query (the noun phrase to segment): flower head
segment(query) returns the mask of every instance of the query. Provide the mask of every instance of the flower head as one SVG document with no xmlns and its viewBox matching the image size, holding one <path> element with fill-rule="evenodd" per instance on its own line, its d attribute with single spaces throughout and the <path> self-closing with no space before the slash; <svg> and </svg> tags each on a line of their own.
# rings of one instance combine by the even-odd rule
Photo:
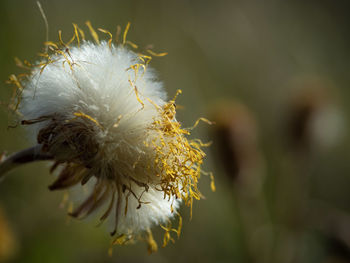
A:
<svg viewBox="0 0 350 263">
<path fill-rule="evenodd" d="M 48 52 L 41 54 L 42 60 L 34 64 L 26 63 L 29 68 L 29 73 L 20 77 L 12 75 L 10 79 L 18 88 L 19 95 L 14 106 L 22 116 L 22 124 L 29 126 L 42 152 L 51 157 L 54 162 L 50 172 L 58 170 L 58 176 L 54 183 L 49 186 L 50 190 L 71 188 L 79 184 L 85 185 L 89 192 L 88 196 L 70 211 L 71 216 L 81 218 L 100 210 L 100 222 L 108 218 L 112 221 L 112 235 L 117 234 L 114 243 L 123 243 L 145 234 L 151 249 L 156 249 L 150 229 L 153 225 L 161 225 L 166 230 L 164 244 L 171 240 L 170 231 L 180 233 L 181 217 L 178 229 L 170 227 L 170 219 L 179 214 L 175 211 L 183 200 L 188 207 L 192 205 L 193 198 L 200 199 L 201 195 L 197 187 L 202 161 L 205 155 L 201 149 L 204 145 L 198 140 L 189 140 L 185 137 L 190 134 L 189 129 L 183 129 L 175 117 L 176 112 L 175 99 L 167 101 L 162 85 L 156 78 L 154 71 L 148 65 L 153 55 L 159 55 L 149 50 L 147 55 L 132 51 L 127 47 L 126 34 L 130 24 L 124 32 L 122 44 L 116 45 L 112 44 L 112 35 L 106 30 L 99 29 L 110 36 L 109 41 L 100 41 L 95 30 L 87 23 L 95 43 L 86 41 L 84 32 L 74 24 L 75 33 L 70 43 L 64 43 L 59 32 L 59 43 L 45 42 Z"/>
</svg>

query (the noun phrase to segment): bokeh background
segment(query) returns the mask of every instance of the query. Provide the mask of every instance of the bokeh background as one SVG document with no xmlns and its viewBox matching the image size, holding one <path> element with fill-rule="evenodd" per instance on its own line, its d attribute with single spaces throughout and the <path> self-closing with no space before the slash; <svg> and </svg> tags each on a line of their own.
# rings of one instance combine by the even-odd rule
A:
<svg viewBox="0 0 350 263">
<path fill-rule="evenodd" d="M 48 172 L 48 163 L 29 164 L 13 172 L 0 183 L 0 262 L 238 262 L 311 262 L 337 263 L 350 262 L 350 143 L 349 129 L 350 109 L 350 67 L 349 8 L 348 1 L 244 1 L 203 1 L 173 1 L 41 0 L 42 5 L 48 18 L 51 40 L 57 41 L 57 32 L 60 28 L 66 41 L 73 34 L 72 21 L 85 29 L 84 22 L 90 20 L 95 28 L 100 27 L 115 32 L 118 24 L 124 27 L 129 20 L 132 25 L 127 38 L 143 47 L 152 44 L 155 51 L 170 53 L 166 57 L 155 59 L 151 62 L 171 97 L 180 87 L 183 91 L 177 102 L 179 106 L 178 118 L 187 128 L 198 118 L 204 116 L 216 122 L 216 125 L 200 124 L 193 135 L 214 143 L 207 151 L 206 171 L 214 171 L 217 191 L 211 193 L 209 177 L 203 176 L 200 189 L 207 199 L 195 202 L 191 222 L 187 206 L 182 208 L 184 223 L 181 239 L 149 256 L 144 243 L 114 248 L 113 257 L 108 257 L 110 238 L 105 227 L 95 227 L 95 222 L 69 219 L 64 209 L 60 208 L 62 192 L 49 192 L 47 186 L 55 179 Z M 13 122 L 5 106 L 13 91 L 5 82 L 11 73 L 21 73 L 14 63 L 14 56 L 34 62 L 45 41 L 45 25 L 34 0 L 0 0 L 0 93 L 2 104 L 0 130 L 0 150 L 11 153 L 30 145 L 23 127 L 7 128 Z M 156 230 L 156 238 L 161 247 L 162 231 Z"/>
</svg>

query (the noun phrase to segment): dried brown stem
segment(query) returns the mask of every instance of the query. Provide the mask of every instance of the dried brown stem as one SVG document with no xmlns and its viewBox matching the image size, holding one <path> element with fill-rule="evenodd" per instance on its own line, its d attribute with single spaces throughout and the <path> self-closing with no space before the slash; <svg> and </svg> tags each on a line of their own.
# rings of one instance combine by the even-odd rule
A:
<svg viewBox="0 0 350 263">
<path fill-rule="evenodd" d="M 42 147 L 41 145 L 37 145 L 23 150 L 22 150 L 0 160 L 0 178 L 4 176 L 7 172 L 24 164 L 37 161 L 50 160 L 54 158 L 50 155 L 46 153 L 42 152 Z"/>
</svg>

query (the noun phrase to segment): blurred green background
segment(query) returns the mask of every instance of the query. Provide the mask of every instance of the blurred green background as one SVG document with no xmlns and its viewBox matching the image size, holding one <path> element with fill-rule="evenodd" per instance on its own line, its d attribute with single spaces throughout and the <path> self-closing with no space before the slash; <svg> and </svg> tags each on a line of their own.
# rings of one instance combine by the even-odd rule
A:
<svg viewBox="0 0 350 263">
<path fill-rule="evenodd" d="M 193 220 L 189 222 L 189 208 L 181 207 L 184 223 L 181 239 L 149 256 L 144 243 L 114 248 L 113 257 L 107 255 L 110 239 L 104 226 L 96 228 L 93 221 L 69 220 L 65 210 L 59 207 L 63 192 L 50 192 L 47 187 L 55 179 L 48 172 L 48 164 L 31 164 L 12 172 L 0 185 L 0 262 L 273 262 L 350 262 L 350 175 L 348 122 L 350 107 L 347 101 L 350 97 L 349 8 L 348 1 L 198 1 L 173 1 L 41 0 L 50 28 L 50 40 L 57 41 L 57 30 L 62 29 L 64 39 L 69 39 L 73 33 L 72 22 L 76 23 L 86 30 L 85 21 L 90 20 L 95 28 L 101 27 L 115 33 L 117 25 L 125 26 L 127 22 L 131 23 L 128 39 L 142 46 L 153 45 L 155 51 L 170 53 L 164 58 L 155 59 L 150 63 L 157 71 L 170 97 L 180 88 L 184 91 L 177 102 L 183 109 L 179 109 L 178 118 L 187 128 L 199 117 L 205 116 L 217 123 L 212 126 L 201 124 L 194 132 L 194 136 L 213 141 L 213 146 L 209 149 L 205 169 L 214 172 L 217 189 L 215 193 L 210 191 L 210 180 L 203 175 L 200 189 L 207 198 L 194 203 Z M 10 74 L 22 72 L 15 66 L 14 57 L 34 61 L 45 40 L 45 27 L 35 1 L 21 0 L 0 0 L 0 62 L 1 100 L 4 105 L 1 114 L 0 134 L 1 150 L 10 153 L 31 145 L 23 128 L 8 129 L 12 122 L 5 105 L 11 95 L 12 89 L 4 83 Z M 156 231 L 156 239 L 161 246 L 162 231 Z"/>
</svg>

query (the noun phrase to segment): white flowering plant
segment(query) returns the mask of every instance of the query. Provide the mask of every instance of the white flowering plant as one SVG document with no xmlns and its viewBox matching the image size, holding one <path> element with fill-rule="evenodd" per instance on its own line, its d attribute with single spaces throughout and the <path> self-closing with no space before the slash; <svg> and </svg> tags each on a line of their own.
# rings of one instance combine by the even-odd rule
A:
<svg viewBox="0 0 350 263">
<path fill-rule="evenodd" d="M 171 232 L 175 232 L 179 237 L 183 220 L 177 211 L 182 201 L 192 209 L 193 198 L 199 200 L 202 196 L 198 188 L 198 180 L 203 172 L 201 167 L 205 154 L 201 148 L 208 146 L 197 139 L 187 139 L 191 129 L 184 129 L 176 119 L 176 108 L 175 101 L 180 89 L 172 100 L 167 100 L 162 84 L 157 79 L 153 70 L 149 64 L 153 57 L 166 55 L 166 53 L 156 53 L 149 49 L 140 52 L 135 44 L 126 39 L 130 24 L 128 23 L 121 38 L 118 33 L 115 39 L 109 31 L 102 29 L 97 30 L 109 37 L 101 41 L 96 31 L 88 21 L 87 26 L 94 41 L 88 41 L 83 30 L 75 24 L 73 37 L 65 44 L 60 30 L 58 43 L 45 41 L 45 51 L 38 55 L 42 58 L 34 64 L 16 59 L 18 66 L 27 70 L 24 74 L 10 76 L 9 81 L 15 88 L 11 108 L 17 113 L 22 125 L 27 126 L 34 138 L 35 146 L 2 159 L 0 166 L 0 176 L 20 164 L 40 160 L 49 160 L 53 162 L 50 172 L 57 174 L 56 180 L 49 186 L 50 190 L 67 190 L 65 196 L 70 215 L 77 218 L 84 218 L 92 214 L 99 214 L 99 222 L 109 221 L 113 244 L 126 244 L 138 239 L 147 241 L 150 253 L 158 249 L 152 235 L 151 228 L 155 225 L 160 225 L 165 231 L 163 246 L 172 240 Z M 178 226 L 173 228 L 171 220 L 178 217 Z M 192 129 L 201 121 L 211 124 L 207 119 L 199 118 Z M 213 175 L 208 173 L 212 181 L 211 188 L 215 190 Z"/>
</svg>

